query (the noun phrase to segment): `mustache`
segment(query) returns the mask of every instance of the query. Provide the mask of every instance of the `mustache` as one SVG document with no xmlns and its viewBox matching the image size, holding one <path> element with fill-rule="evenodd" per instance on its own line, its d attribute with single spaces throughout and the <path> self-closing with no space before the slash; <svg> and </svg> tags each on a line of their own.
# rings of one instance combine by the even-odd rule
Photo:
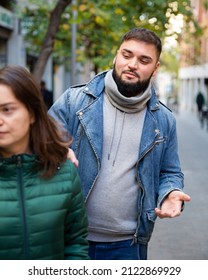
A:
<svg viewBox="0 0 208 280">
<path fill-rule="evenodd" d="M 130 70 L 126 70 L 122 71 L 122 73 L 126 74 L 124 73 L 128 74 L 129 73 L 134 75 L 135 77 L 140 78 L 139 74 L 137 72 Z"/>
</svg>

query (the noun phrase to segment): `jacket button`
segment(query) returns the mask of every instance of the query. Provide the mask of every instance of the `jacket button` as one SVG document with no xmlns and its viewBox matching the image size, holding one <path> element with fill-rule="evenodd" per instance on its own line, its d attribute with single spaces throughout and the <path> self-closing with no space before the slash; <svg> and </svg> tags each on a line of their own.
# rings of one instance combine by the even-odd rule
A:
<svg viewBox="0 0 208 280">
<path fill-rule="evenodd" d="M 80 118 L 83 114 L 83 112 L 79 112 L 79 113 Z"/>
</svg>

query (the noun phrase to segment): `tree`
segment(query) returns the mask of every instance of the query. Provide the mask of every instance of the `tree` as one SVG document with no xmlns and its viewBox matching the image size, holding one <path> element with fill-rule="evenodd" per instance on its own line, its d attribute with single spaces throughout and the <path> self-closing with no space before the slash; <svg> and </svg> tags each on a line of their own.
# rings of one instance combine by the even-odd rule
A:
<svg viewBox="0 0 208 280">
<path fill-rule="evenodd" d="M 42 47 L 33 71 L 33 74 L 36 80 L 36 81 L 40 83 L 42 75 L 43 75 L 45 68 L 45 66 L 49 58 L 53 51 L 55 41 L 55 37 L 58 31 L 60 23 L 61 16 L 66 8 L 72 1 L 73 0 L 59 0 L 54 8 L 50 13 L 50 15 L 48 27 Z"/>
<path fill-rule="evenodd" d="M 43 43 L 40 54 L 34 68 L 33 74 L 35 78 L 39 83 L 40 81 L 42 76 L 48 59 L 52 53 L 53 51 L 54 44 L 55 38 L 56 33 L 58 32 L 60 21 L 61 16 L 66 8 L 72 1 L 73 0 L 59 0 L 56 5 L 54 9 L 52 11 L 50 15 L 49 23 L 44 42 Z"/>
<path fill-rule="evenodd" d="M 111 64 L 122 36 L 126 32 L 131 28 L 136 27 L 144 27 L 154 31 L 164 40 L 166 36 L 174 36 L 178 40 L 178 35 L 172 26 L 171 19 L 175 17 L 179 14 L 183 14 L 183 19 L 188 22 L 193 20 L 192 12 L 189 0 L 181 0 L 177 1 L 167 0 L 154 0 L 150 1 L 142 0 L 137 1 L 131 0 L 122 0 L 118 1 L 114 0 L 105 1 L 87 0 L 81 0 L 78 11 L 78 15 L 80 19 L 78 31 L 82 44 L 82 50 L 84 44 L 84 53 L 82 53 L 82 61 L 84 56 L 90 59 L 94 66 L 94 72 L 96 73 L 98 69 L 103 69 L 108 68 Z"/>
<path fill-rule="evenodd" d="M 56 63 L 65 63 L 70 60 L 71 32 L 71 24 L 73 23 L 72 10 L 76 8 L 77 12 L 76 25 L 77 23 L 77 61 L 84 64 L 88 60 L 92 62 L 94 72 L 108 68 L 111 64 L 120 40 L 123 34 L 131 28 L 140 26 L 148 28 L 156 32 L 163 39 L 167 36 L 175 35 L 177 40 L 178 33 L 171 27 L 171 19 L 179 14 L 183 15 L 183 19 L 188 22 L 193 20 L 192 13 L 189 0 L 180 0 L 176 1 L 170 0 L 150 0 L 146 1 L 142 0 L 99 0 L 76 0 L 76 6 L 69 5 L 72 1 L 59 0 L 53 10 L 46 1 L 40 0 L 39 1 L 29 0 L 32 2 L 41 4 L 35 8 L 25 10 L 24 17 L 29 23 L 26 30 L 27 41 L 30 42 L 29 49 L 38 54 L 38 60 L 34 72 L 36 79 L 39 80 L 43 72 L 46 63 L 49 56 L 53 51 L 53 57 Z M 45 36 L 45 29 L 47 32 Z"/>
</svg>

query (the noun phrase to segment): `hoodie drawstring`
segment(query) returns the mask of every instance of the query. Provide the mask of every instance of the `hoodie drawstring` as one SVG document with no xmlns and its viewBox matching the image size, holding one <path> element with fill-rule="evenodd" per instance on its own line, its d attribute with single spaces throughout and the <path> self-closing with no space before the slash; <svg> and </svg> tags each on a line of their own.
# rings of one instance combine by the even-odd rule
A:
<svg viewBox="0 0 208 280">
<path fill-rule="evenodd" d="M 121 140 L 124 126 L 125 116 L 125 114 L 127 113 L 123 112 L 123 116 L 121 128 L 118 142 L 116 149 L 115 155 L 112 166 L 114 166 L 117 156 Z M 115 106 L 115 116 L 114 123 L 113 132 L 112 134 L 110 147 L 108 155 L 108 160 L 110 160 L 111 152 L 112 148 L 115 135 L 116 124 L 117 120 L 117 109 Z"/>
</svg>

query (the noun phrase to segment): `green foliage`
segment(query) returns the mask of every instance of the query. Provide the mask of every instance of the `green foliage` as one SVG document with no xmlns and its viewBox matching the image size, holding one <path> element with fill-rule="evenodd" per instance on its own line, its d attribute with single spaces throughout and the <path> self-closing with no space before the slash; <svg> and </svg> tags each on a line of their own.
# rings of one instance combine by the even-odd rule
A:
<svg viewBox="0 0 208 280">
<path fill-rule="evenodd" d="M 150 0 L 146 1 L 142 0 L 87 0 L 76 0 L 76 6 L 70 5 L 66 10 L 62 17 L 60 29 L 55 38 L 54 58 L 57 63 L 62 63 L 70 60 L 71 52 L 71 27 L 72 23 L 77 23 L 77 60 L 84 64 L 88 59 L 93 63 L 95 71 L 108 68 L 112 65 L 112 61 L 120 42 L 121 38 L 125 32 L 134 27 L 143 27 L 148 28 L 154 31 L 163 39 L 167 36 L 173 35 L 176 32 L 172 29 L 170 19 L 179 14 L 182 14 L 185 21 L 188 22 L 193 20 L 189 0 L 181 0 L 177 1 L 165 0 Z M 24 28 L 27 39 L 29 43 L 28 48 L 30 52 L 34 52 L 38 54 L 42 45 L 50 17 L 50 11 L 58 1 L 30 0 L 33 5 L 32 8 L 25 8 L 22 13 L 22 17 L 24 24 Z M 76 20 L 74 22 L 73 11 L 77 12 Z"/>
<path fill-rule="evenodd" d="M 164 51 L 161 56 L 161 71 L 172 73 L 177 75 L 179 67 L 179 49 L 175 47 L 176 48 L 169 49 L 169 51 Z"/>
<path fill-rule="evenodd" d="M 208 11 L 208 1 L 206 0 L 202 0 L 203 5 L 206 11 L 207 9 Z"/>
<path fill-rule="evenodd" d="M 192 19 L 192 14 L 190 6 L 190 1 L 167 1 L 161 0 L 147 1 L 141 0 L 137 1 L 129 0 L 116 1 L 114 0 L 108 1 L 82 0 L 78 9 L 80 41 L 84 47 L 86 57 L 93 61 L 94 65 L 102 69 L 108 68 L 111 64 L 122 36 L 125 32 L 134 27 L 144 27 L 155 31 L 163 40 L 166 36 L 170 36 L 174 34 L 174 32 L 171 28 L 170 19 L 180 13 L 184 15 L 184 19 L 188 22 Z"/>
</svg>

